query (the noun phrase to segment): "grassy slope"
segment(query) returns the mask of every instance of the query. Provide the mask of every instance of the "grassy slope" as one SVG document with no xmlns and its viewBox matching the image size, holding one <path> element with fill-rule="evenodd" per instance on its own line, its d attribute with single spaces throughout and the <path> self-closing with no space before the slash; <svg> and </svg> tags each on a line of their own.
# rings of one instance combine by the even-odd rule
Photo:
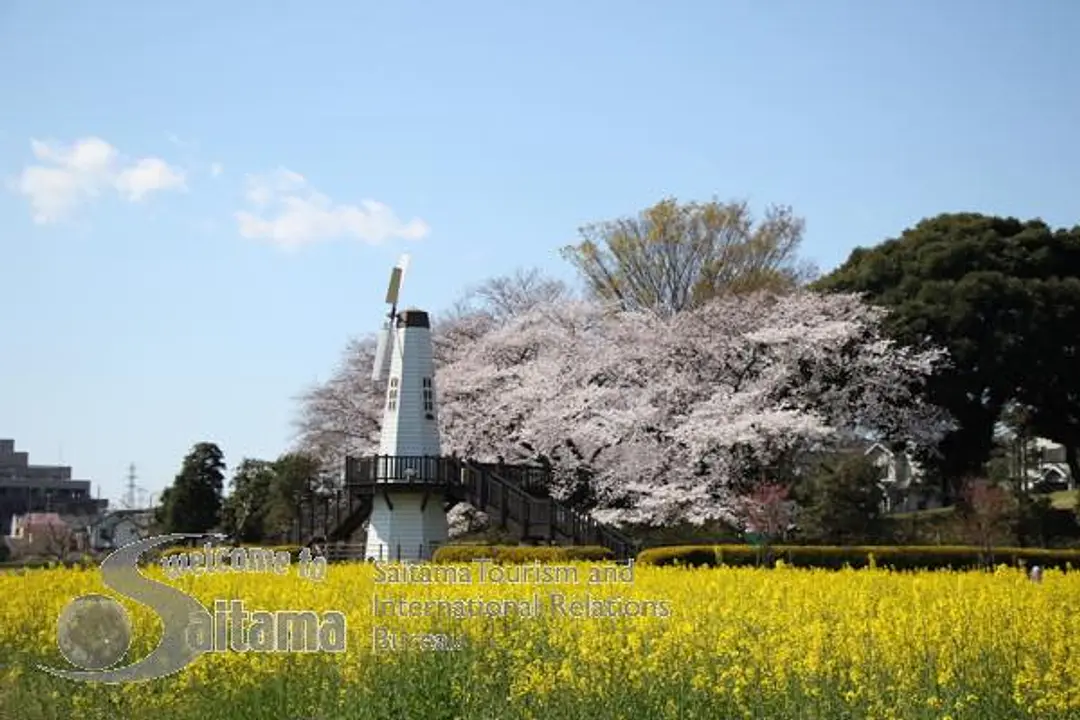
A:
<svg viewBox="0 0 1080 720">
<path fill-rule="evenodd" d="M 1067 490 L 1065 491 L 1055 492 L 1050 495 L 1052 506 L 1059 509 L 1068 509 L 1075 508 L 1077 504 L 1077 490 Z"/>
</svg>

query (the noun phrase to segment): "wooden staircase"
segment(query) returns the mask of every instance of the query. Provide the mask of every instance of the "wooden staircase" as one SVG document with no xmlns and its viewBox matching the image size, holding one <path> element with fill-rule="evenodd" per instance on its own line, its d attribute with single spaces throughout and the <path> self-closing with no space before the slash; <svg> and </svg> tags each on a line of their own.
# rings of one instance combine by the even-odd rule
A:
<svg viewBox="0 0 1080 720">
<path fill-rule="evenodd" d="M 453 457 L 415 457 L 374 456 L 347 459 L 344 485 L 334 492 L 304 497 L 294 531 L 299 544 L 345 543 L 370 517 L 375 492 L 392 484 L 415 483 L 429 493 L 438 493 L 447 510 L 459 502 L 467 502 L 488 515 L 493 525 L 512 532 L 524 543 L 598 545 L 609 548 L 620 560 L 632 557 L 638 549 L 636 544 L 625 534 L 557 501 L 548 494 L 549 476 L 545 470 L 536 466 L 478 463 Z"/>
</svg>

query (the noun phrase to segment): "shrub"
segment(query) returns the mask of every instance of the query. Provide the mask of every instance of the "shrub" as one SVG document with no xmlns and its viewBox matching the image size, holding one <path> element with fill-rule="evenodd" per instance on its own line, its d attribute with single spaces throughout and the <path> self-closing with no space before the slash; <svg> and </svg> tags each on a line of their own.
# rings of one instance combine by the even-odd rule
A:
<svg viewBox="0 0 1080 720">
<path fill-rule="evenodd" d="M 434 552 L 433 563 L 462 563 L 482 559 L 488 559 L 498 563 L 517 564 L 537 561 L 548 562 L 592 561 L 597 562 L 614 560 L 614 553 L 608 548 L 596 546 L 524 546 L 455 544 L 439 548 Z"/>
<path fill-rule="evenodd" d="M 838 569 L 845 567 L 859 568 L 871 566 L 886 567 L 898 570 L 972 569 L 1004 564 L 1014 566 L 1038 565 L 1044 568 L 1068 569 L 1080 566 L 1080 550 L 1052 550 L 1032 548 L 997 548 L 990 551 L 983 548 L 968 546 L 801 546 L 779 545 L 766 549 L 745 545 L 718 545 L 651 548 L 639 554 L 637 560 L 642 565 L 679 566 L 748 566 L 771 565 L 775 559 L 794 567 Z"/>
<path fill-rule="evenodd" d="M 881 506 L 882 496 L 878 481 L 881 471 L 870 458 L 862 455 L 836 455 L 823 457 L 797 489 L 796 497 L 799 508 L 796 519 L 799 539 L 805 542 L 844 543 L 875 541 L 881 537 Z"/>
<path fill-rule="evenodd" d="M 727 547 L 749 547 L 747 546 L 715 546 L 693 545 L 691 546 L 657 547 L 644 550 L 637 557 L 637 562 L 642 564 L 663 566 L 674 565 L 692 567 L 713 567 L 723 564 L 720 559 L 720 548 Z"/>
</svg>

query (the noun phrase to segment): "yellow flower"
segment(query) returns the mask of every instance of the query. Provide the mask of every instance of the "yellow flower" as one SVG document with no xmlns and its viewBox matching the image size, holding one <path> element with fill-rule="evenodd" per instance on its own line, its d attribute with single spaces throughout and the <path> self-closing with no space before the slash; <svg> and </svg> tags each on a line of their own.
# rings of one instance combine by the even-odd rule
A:
<svg viewBox="0 0 1080 720">
<path fill-rule="evenodd" d="M 69 715 L 159 719 L 182 716 L 197 698 L 208 698 L 199 718 L 216 717 L 215 708 L 251 707 L 251 718 L 279 685 L 284 708 L 303 686 L 320 689 L 311 701 L 349 705 L 362 692 L 378 693 L 385 682 L 420 703 L 442 683 L 455 684 L 455 703 L 510 702 L 519 717 L 554 717 L 567 696 L 611 717 L 674 716 L 692 700 L 730 717 L 826 716 L 842 702 L 859 717 L 896 718 L 923 716 L 927 710 L 970 718 L 1008 707 L 1009 717 L 1080 717 L 1080 663 L 1076 663 L 1075 639 L 1080 637 L 1080 574 L 1047 572 L 1041 585 L 1032 584 L 1018 571 L 998 567 L 993 573 L 894 573 L 886 570 L 720 569 L 635 568 L 633 583 L 529 585 L 377 584 L 370 564 L 332 565 L 324 582 L 312 582 L 296 575 L 218 574 L 170 579 L 153 569 L 146 572 L 210 605 L 217 599 L 241 600 L 246 610 L 335 610 L 345 613 L 349 639 L 344 653 L 257 654 L 237 652 L 209 653 L 169 680 L 109 688 L 54 679 L 33 667 L 37 663 L 67 667 L 57 648 L 57 616 L 73 597 L 94 593 L 113 596 L 95 572 L 54 569 L 0 577 L 0 707 L 21 707 L 43 697 Z M 465 605 L 473 601 L 533 602 L 537 594 L 541 617 L 456 617 L 429 613 L 400 617 L 373 614 L 372 598 Z M 373 632 L 380 627 L 392 632 L 462 634 L 468 649 L 454 654 L 430 652 L 382 652 L 373 647 Z M 117 596 L 129 614 L 134 636 L 124 664 L 146 656 L 158 643 L 162 625 L 151 609 Z M 572 605 L 585 614 L 561 612 Z M 450 678 L 485 678 L 464 683 Z"/>
</svg>

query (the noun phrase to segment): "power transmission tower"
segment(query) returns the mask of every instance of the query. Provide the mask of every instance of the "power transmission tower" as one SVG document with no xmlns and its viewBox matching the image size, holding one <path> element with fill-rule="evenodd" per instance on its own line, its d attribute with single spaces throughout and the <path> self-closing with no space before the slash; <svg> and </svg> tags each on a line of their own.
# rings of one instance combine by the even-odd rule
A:
<svg viewBox="0 0 1080 720">
<path fill-rule="evenodd" d="M 137 493 L 144 490 L 136 485 L 136 481 L 137 477 L 134 463 L 131 463 L 128 469 L 126 491 L 124 500 L 124 504 L 127 509 L 136 509 Z"/>
</svg>

